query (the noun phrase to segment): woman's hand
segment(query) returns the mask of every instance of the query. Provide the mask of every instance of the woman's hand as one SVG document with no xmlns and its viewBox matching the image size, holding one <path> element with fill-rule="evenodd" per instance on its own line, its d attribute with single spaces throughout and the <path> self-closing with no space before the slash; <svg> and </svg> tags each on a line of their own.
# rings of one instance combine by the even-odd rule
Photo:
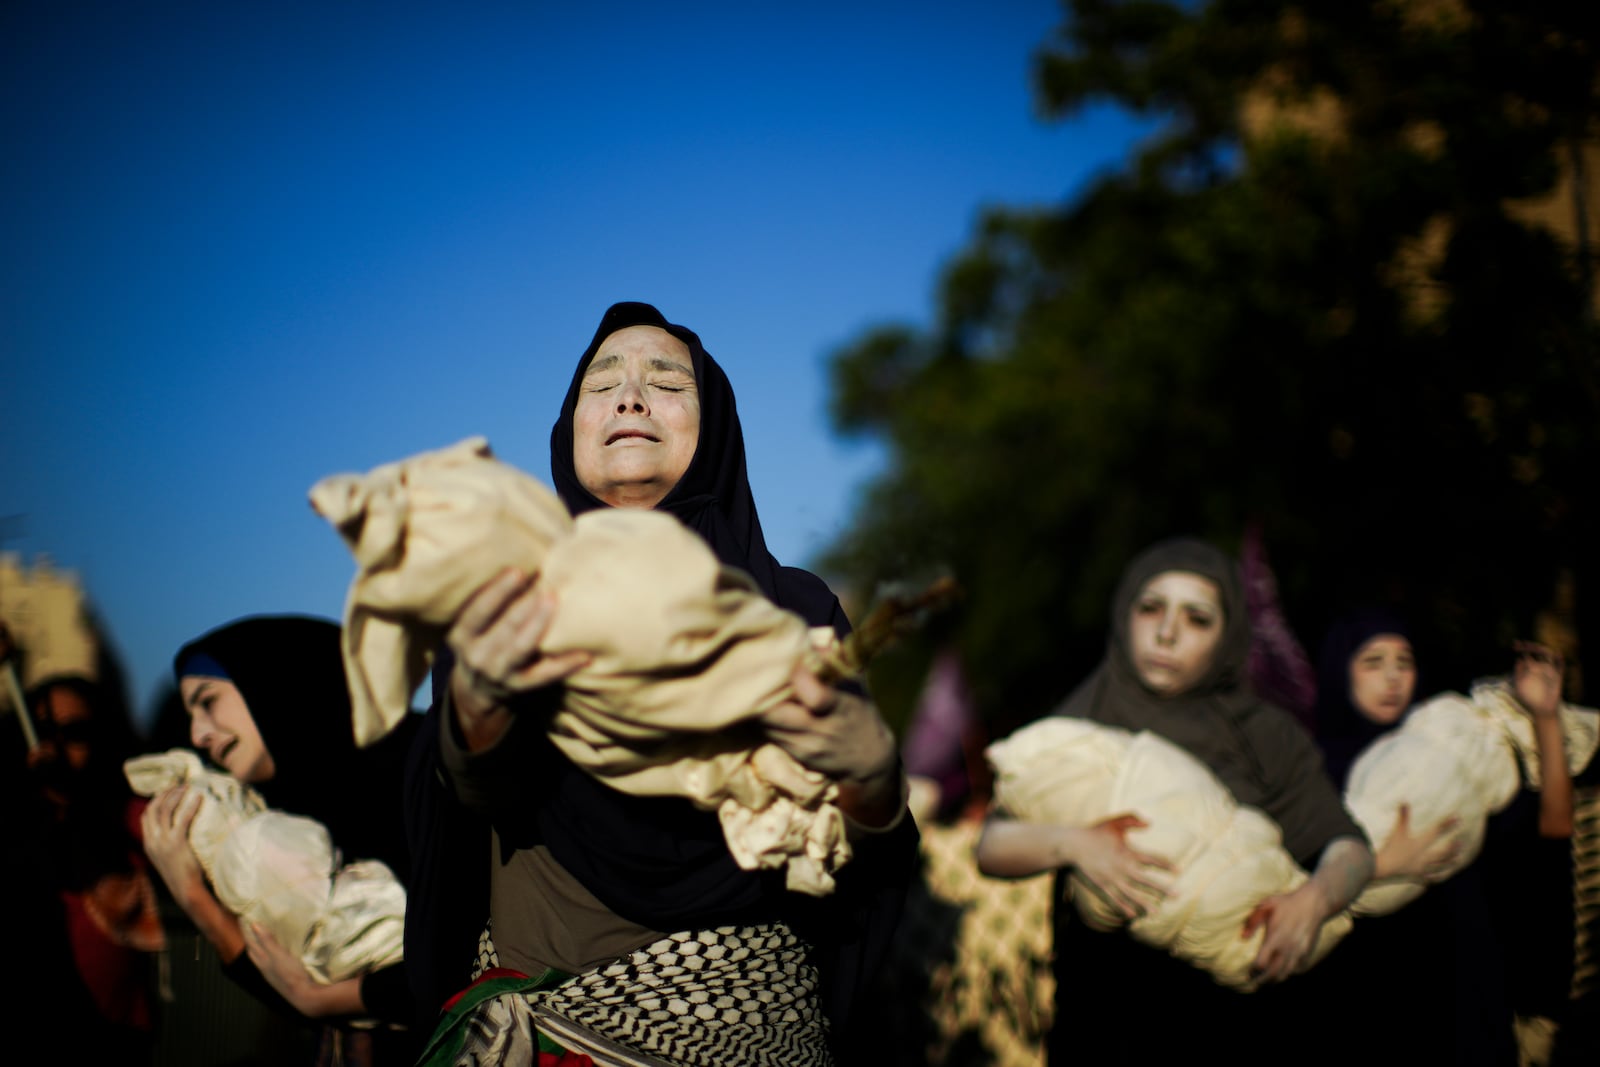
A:
<svg viewBox="0 0 1600 1067">
<path fill-rule="evenodd" d="M 203 793 L 180 784 L 167 789 L 148 804 L 141 817 L 141 832 L 146 853 L 177 903 L 216 949 L 223 964 L 232 963 L 246 948 L 237 920 L 212 893 L 204 871 L 189 842 L 189 832 L 204 797 Z"/>
<path fill-rule="evenodd" d="M 203 793 L 180 784 L 164 790 L 147 805 L 141 817 L 141 831 L 146 854 L 176 900 L 187 911 L 197 894 L 210 895 L 204 871 L 189 842 L 189 832 L 204 797 Z"/>
<path fill-rule="evenodd" d="M 1574 805 L 1570 770 L 1567 764 L 1560 711 L 1565 664 L 1562 655 L 1547 646 L 1534 642 L 1517 642 L 1512 684 L 1515 698 L 1532 715 L 1540 770 L 1538 831 L 1541 837 L 1552 839 L 1568 839 L 1574 831 Z"/>
<path fill-rule="evenodd" d="M 769 739 L 803 765 L 836 781 L 841 787 L 840 806 L 857 821 L 870 826 L 885 825 L 897 815 L 903 799 L 897 749 L 893 735 L 872 702 L 825 684 L 803 663 L 791 673 L 792 698 L 769 709 L 760 719 Z"/>
<path fill-rule="evenodd" d="M 269 985 L 300 1013 L 311 1018 L 356 1014 L 365 1010 L 360 998 L 360 979 L 354 978 L 330 984 L 316 982 L 301 960 L 287 950 L 262 925 L 251 923 L 242 927 L 246 949 L 252 962 Z"/>
<path fill-rule="evenodd" d="M 1531 713 L 1535 720 L 1556 718 L 1561 705 L 1564 658 L 1546 646 L 1531 642 L 1516 642 L 1515 649 L 1517 657 L 1513 671 L 1512 689 L 1517 701 Z"/>
<path fill-rule="evenodd" d="M 1331 910 L 1320 888 L 1314 880 L 1309 880 L 1292 892 L 1271 897 L 1259 903 L 1246 919 L 1241 929 L 1241 938 L 1248 939 L 1258 928 L 1265 927 L 1265 934 L 1251 972 L 1265 982 L 1282 982 L 1301 968 L 1310 955 L 1321 927 Z"/>
<path fill-rule="evenodd" d="M 539 590 L 533 577 L 509 567 L 476 591 L 463 606 L 445 637 L 456 658 L 451 680 L 451 693 L 459 724 L 472 752 L 488 746 L 498 739 L 508 723 L 507 701 L 513 696 L 559 682 L 588 664 L 592 658 L 587 651 L 571 651 L 556 655 L 544 655 L 539 647 L 554 617 L 556 598 Z"/>
<path fill-rule="evenodd" d="M 1400 804 L 1394 827 L 1376 854 L 1375 879 L 1404 878 L 1436 881 L 1460 852 L 1460 840 L 1448 836 L 1460 823 L 1459 817 L 1451 816 L 1441 821 L 1430 831 L 1414 835 L 1410 833 L 1410 809 L 1408 804 Z"/>
<path fill-rule="evenodd" d="M 1126 836 L 1129 831 L 1146 828 L 1148 824 L 1135 814 L 1127 813 L 1106 820 L 1091 827 L 1071 830 L 1072 838 L 1068 847 L 1077 872 L 1103 900 L 1129 920 L 1140 917 L 1166 897 L 1171 887 L 1172 863 L 1158 856 L 1138 851 L 1127 844 Z"/>
</svg>

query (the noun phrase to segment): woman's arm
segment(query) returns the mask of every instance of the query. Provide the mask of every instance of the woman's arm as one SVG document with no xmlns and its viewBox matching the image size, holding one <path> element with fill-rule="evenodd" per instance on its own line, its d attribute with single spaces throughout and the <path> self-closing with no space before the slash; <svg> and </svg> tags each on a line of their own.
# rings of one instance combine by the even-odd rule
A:
<svg viewBox="0 0 1600 1067">
<path fill-rule="evenodd" d="M 328 985 L 316 983 L 300 960 L 288 953 L 263 929 L 245 927 L 212 893 L 187 836 L 204 795 L 180 785 L 163 792 L 146 807 L 140 826 L 147 855 L 176 900 L 200 932 L 215 948 L 224 967 L 253 993 L 268 995 L 241 967 L 253 964 L 263 980 L 297 1011 L 309 1017 L 363 1013 L 359 978 Z"/>
<path fill-rule="evenodd" d="M 1573 831 L 1573 794 L 1570 773 L 1567 765 L 1560 716 L 1563 662 L 1559 656 L 1542 646 L 1518 645 L 1519 656 L 1513 672 L 1513 692 L 1516 698 L 1532 715 L 1541 777 L 1538 831 L 1542 838 L 1569 838 Z"/>
<path fill-rule="evenodd" d="M 1263 900 L 1245 920 L 1240 935 L 1247 938 L 1264 925 L 1265 933 L 1252 970 L 1266 982 L 1282 981 L 1300 969 L 1312 951 L 1322 924 L 1348 906 L 1372 878 L 1375 867 L 1374 856 L 1363 839 L 1345 836 L 1331 841 L 1323 851 L 1314 874 L 1296 890 Z"/>
<path fill-rule="evenodd" d="M 975 851 L 980 872 L 993 877 L 1020 878 L 1071 866 L 1112 906 L 1129 919 L 1138 917 L 1163 898 L 1170 888 L 1170 877 L 1159 872 L 1173 872 L 1173 865 L 1163 858 L 1134 850 L 1126 843 L 1127 832 L 1147 826 L 1138 816 L 1126 814 L 1086 828 L 1027 822 L 992 814 L 986 821 Z"/>
<path fill-rule="evenodd" d="M 203 870 L 189 843 L 189 831 L 204 796 L 201 792 L 178 785 L 164 791 L 145 808 L 140 825 L 145 851 L 177 903 L 216 950 L 224 965 L 232 963 L 246 950 L 245 941 L 237 920 L 211 892 Z"/>
<path fill-rule="evenodd" d="M 282 947 L 266 929 L 258 924 L 251 924 L 242 928 L 244 942 L 251 961 L 269 985 L 302 1015 L 311 1018 L 362 1015 L 367 1012 L 361 996 L 361 976 L 326 984 L 316 982 L 301 960 Z"/>
</svg>

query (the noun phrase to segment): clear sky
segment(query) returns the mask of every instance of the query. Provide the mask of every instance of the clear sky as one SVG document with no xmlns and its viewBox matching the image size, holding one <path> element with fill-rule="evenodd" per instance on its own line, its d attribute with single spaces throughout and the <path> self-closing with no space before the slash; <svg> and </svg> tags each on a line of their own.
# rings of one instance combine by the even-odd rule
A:
<svg viewBox="0 0 1600 1067">
<path fill-rule="evenodd" d="M 826 414 L 826 357 L 872 324 L 930 322 L 941 268 L 967 241 L 981 207 L 1055 205 L 1125 157 L 1141 127 L 1109 110 L 1050 125 L 1037 119 L 1029 86 L 1031 55 L 1061 21 L 1053 0 L 651 3 L 156 3 L 11 0 L 0 16 L 0 548 L 76 571 L 128 672 L 135 709 L 146 712 L 180 643 L 238 615 L 286 610 L 338 617 L 354 564 L 335 533 L 306 503 L 313 482 L 484 434 L 501 457 L 548 481 L 548 431 L 575 361 L 610 302 L 643 299 L 696 331 L 729 374 L 739 399 L 756 497 L 774 554 L 802 566 L 842 529 L 878 454 L 830 435 Z"/>
</svg>

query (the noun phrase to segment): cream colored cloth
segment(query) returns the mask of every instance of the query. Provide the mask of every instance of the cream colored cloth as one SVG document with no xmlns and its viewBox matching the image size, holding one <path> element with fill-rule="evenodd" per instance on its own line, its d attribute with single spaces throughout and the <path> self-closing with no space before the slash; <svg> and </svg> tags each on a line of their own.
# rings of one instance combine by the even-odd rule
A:
<svg viewBox="0 0 1600 1067">
<path fill-rule="evenodd" d="M 126 760 L 123 770 L 134 792 L 151 797 L 180 782 L 204 796 L 190 829 L 189 841 L 221 904 L 242 923 L 261 923 L 285 949 L 298 956 L 314 979 L 326 985 L 401 961 L 406 893 L 389 868 L 378 860 L 362 860 L 342 865 L 325 827 L 313 820 L 269 809 L 257 792 L 230 776 L 205 768 L 195 753 L 181 749 Z"/>
<path fill-rule="evenodd" d="M 1535 789 L 1539 782 L 1538 754 L 1531 717 L 1514 698 L 1507 679 L 1497 678 L 1477 681 L 1468 695 L 1451 692 L 1434 697 L 1413 709 L 1401 725 L 1370 744 L 1353 763 L 1345 790 L 1346 807 L 1376 846 L 1386 840 L 1396 824 L 1400 805 L 1410 805 L 1409 825 L 1413 833 L 1425 832 L 1450 816 L 1459 820 L 1448 836 L 1458 844 L 1454 858 L 1428 878 L 1387 879 L 1370 884 L 1351 906 L 1356 915 L 1385 915 L 1416 899 L 1430 885 L 1446 879 L 1466 867 L 1481 852 L 1488 815 L 1505 808 L 1521 787 L 1519 764 Z M 1589 764 L 1600 736 L 1600 717 L 1592 710 L 1563 705 L 1561 714 L 1568 767 L 1575 773 Z"/>
<path fill-rule="evenodd" d="M 722 565 L 702 540 L 667 513 L 606 508 L 572 519 L 552 490 L 495 458 L 484 438 L 472 438 L 448 448 L 377 468 L 368 474 L 325 478 L 311 490 L 312 506 L 339 529 L 359 564 L 345 605 L 344 644 L 357 741 L 367 745 L 399 723 L 445 629 L 471 594 L 509 565 L 534 574 L 559 605 L 541 646 L 545 653 L 587 650 L 592 661 L 565 681 L 564 704 L 550 724 L 550 739 L 577 765 L 621 791 L 636 795 L 681 796 L 718 813 L 731 853 L 743 869 L 785 869 L 788 887 L 817 896 L 832 892 L 832 873 L 851 857 L 836 785 L 764 739 L 750 720 L 792 696 L 789 680 L 795 664 L 832 651 L 833 635 L 770 603 L 745 573 Z"/>
<path fill-rule="evenodd" d="M 1131 847 L 1168 859 L 1177 869 L 1167 896 L 1142 916 L 1126 923 L 1075 871 L 1070 874 L 1073 902 L 1087 923 L 1104 931 L 1125 925 L 1135 938 L 1205 970 L 1220 984 L 1249 992 L 1259 984 L 1250 972 L 1265 931 L 1241 939 L 1243 922 L 1261 900 L 1296 889 L 1309 878 L 1282 847 L 1279 827 L 1257 809 L 1240 805 L 1204 763 L 1149 730 L 1136 733 L 1070 717 L 1047 717 L 988 747 L 987 757 L 995 773 L 995 801 L 1003 812 L 1024 821 L 1087 827 L 1128 812 L 1139 816 L 1149 826 L 1127 833 Z M 1351 919 L 1342 913 L 1323 924 L 1305 967 L 1319 962 L 1350 929 Z"/>
</svg>

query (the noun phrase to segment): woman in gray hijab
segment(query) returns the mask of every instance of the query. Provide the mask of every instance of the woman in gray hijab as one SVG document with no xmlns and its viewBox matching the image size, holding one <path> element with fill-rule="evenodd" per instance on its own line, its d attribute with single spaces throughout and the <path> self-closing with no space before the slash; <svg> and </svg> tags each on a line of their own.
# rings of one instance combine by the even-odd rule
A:
<svg viewBox="0 0 1600 1067">
<path fill-rule="evenodd" d="M 1374 858 L 1361 831 L 1346 811 L 1312 740 L 1287 712 L 1255 696 L 1245 680 L 1250 634 L 1237 567 L 1224 553 L 1204 542 L 1181 538 L 1155 544 L 1130 563 L 1114 595 L 1107 656 L 1056 712 L 1135 732 L 1151 730 L 1206 763 L 1240 803 L 1261 809 L 1279 825 L 1286 850 L 1313 876 L 1297 890 L 1263 900 L 1240 929 L 1241 938 L 1264 931 L 1255 967 L 1266 983 L 1281 983 L 1305 964 L 1322 923 L 1344 909 L 1372 876 Z M 1129 845 L 1127 833 L 1146 824 L 1132 811 L 1087 828 L 1022 822 L 992 813 L 977 847 L 981 870 L 993 876 L 1022 877 L 1050 870 L 1058 872 L 1054 924 L 1057 994 L 1050 1063 L 1163 1063 L 1205 1052 L 1225 1053 L 1232 1062 L 1282 1062 L 1299 1011 L 1285 988 L 1270 986 L 1246 995 L 1218 986 L 1204 972 L 1118 932 L 1090 931 L 1064 902 L 1065 869 L 1074 870 L 1130 919 L 1138 916 L 1169 887 L 1172 865 Z"/>
</svg>

